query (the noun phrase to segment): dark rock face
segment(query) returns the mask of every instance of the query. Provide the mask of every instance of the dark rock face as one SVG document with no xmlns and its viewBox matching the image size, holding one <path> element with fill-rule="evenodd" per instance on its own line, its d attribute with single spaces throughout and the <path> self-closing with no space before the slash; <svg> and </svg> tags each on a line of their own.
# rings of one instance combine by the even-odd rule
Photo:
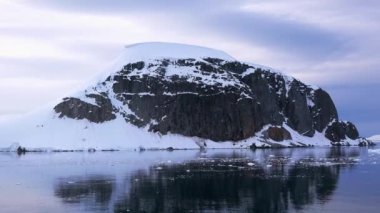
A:
<svg viewBox="0 0 380 213">
<path fill-rule="evenodd" d="M 292 139 L 291 135 L 285 128 L 281 127 L 269 127 L 263 134 L 264 138 L 268 138 L 273 140 L 279 142 L 286 140 L 290 140 Z"/>
<path fill-rule="evenodd" d="M 331 98 L 328 93 L 321 89 L 318 89 L 314 91 L 314 96 L 312 96 L 314 102 L 314 106 L 312 108 L 312 114 L 314 127 L 316 131 L 321 132 L 322 132 L 325 127 L 333 120 L 338 118 L 338 114 L 335 106 Z"/>
<path fill-rule="evenodd" d="M 328 126 L 325 133 L 326 138 L 333 142 L 339 142 L 343 139 L 345 139 L 345 130 L 341 122 L 334 122 Z"/>
<path fill-rule="evenodd" d="M 346 122 L 345 124 L 345 128 L 346 136 L 351 139 L 355 139 L 354 140 L 359 138 L 359 133 L 355 125 L 350 122 Z"/>
<path fill-rule="evenodd" d="M 241 104 L 237 103 L 238 96 L 233 94 L 223 95 L 214 95 L 207 98 L 203 98 L 196 95 L 188 94 L 165 98 L 167 105 L 163 105 L 161 109 L 157 109 L 157 100 L 151 97 L 143 98 L 136 101 L 131 101 L 131 109 L 136 109 L 136 113 L 139 117 L 149 121 L 149 116 L 154 119 L 163 121 L 150 126 L 150 130 L 159 132 L 165 134 L 169 132 L 174 133 L 179 133 L 186 136 L 197 136 L 203 138 L 211 138 L 216 141 L 221 141 L 227 138 L 241 140 L 250 136 L 260 129 L 260 123 L 255 123 L 258 121 L 249 118 L 256 117 L 255 113 L 256 111 L 255 106 L 250 100 L 246 100 Z M 140 109 L 141 104 L 145 105 L 144 109 Z M 234 100 L 232 103 L 226 100 Z M 155 114 L 146 112 L 156 112 Z M 186 119 L 184 119 L 183 115 L 186 115 Z M 220 122 L 215 122 L 216 119 Z"/>
<path fill-rule="evenodd" d="M 358 138 L 358 133 L 353 123 L 334 122 L 328 126 L 332 121 L 338 121 L 338 115 L 334 104 L 329 95 L 321 89 L 308 86 L 299 81 L 270 70 L 236 61 L 227 61 L 216 58 L 210 58 L 198 59 L 186 58 L 184 59 L 158 59 L 126 64 L 123 69 L 111 75 L 91 90 L 85 92 L 84 98 L 74 97 L 66 98 L 54 108 L 60 117 L 64 116 L 76 119 L 86 119 L 92 122 L 100 123 L 115 119 L 116 115 L 120 115 L 128 122 L 139 127 L 148 127 L 148 131 L 157 132 L 164 134 L 173 133 L 191 137 L 195 136 L 216 141 L 240 141 L 253 136 L 265 126 L 272 125 L 265 134 L 270 138 L 276 141 L 291 139 L 290 133 L 283 128 L 273 127 L 287 125 L 302 135 L 310 137 L 314 136 L 315 132 L 322 132 L 327 128 L 326 137 L 334 142 L 348 137 L 354 139 Z"/>
<path fill-rule="evenodd" d="M 91 94 L 87 96 L 95 99 L 97 105 L 91 104 L 83 101 L 77 98 L 66 98 L 59 104 L 54 107 L 54 110 L 58 113 L 60 118 L 64 116 L 75 119 L 86 119 L 92 122 L 99 123 L 106 121 L 112 120 L 116 118 L 115 114 L 113 112 L 113 108 L 110 100 L 102 95 Z"/>
<path fill-rule="evenodd" d="M 359 138 L 359 134 L 358 131 L 354 125 L 350 122 L 335 121 L 329 125 L 326 130 L 325 134 L 326 138 L 327 138 L 333 142 L 339 142 L 347 137 L 354 140 Z"/>
<path fill-rule="evenodd" d="M 287 124 L 293 129 L 297 130 L 301 134 L 310 137 L 314 135 L 315 131 L 313 124 L 312 115 L 309 107 L 307 103 L 307 94 L 305 85 L 300 82 L 296 80 L 292 82 L 289 92 L 288 90 L 289 97 L 286 104 L 285 109 L 285 115 L 287 116 L 288 120 Z"/>
</svg>

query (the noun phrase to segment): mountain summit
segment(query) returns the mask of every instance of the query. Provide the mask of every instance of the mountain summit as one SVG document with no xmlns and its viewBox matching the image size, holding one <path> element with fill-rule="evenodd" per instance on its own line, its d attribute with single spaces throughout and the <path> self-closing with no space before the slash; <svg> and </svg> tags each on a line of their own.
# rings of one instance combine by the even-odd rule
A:
<svg viewBox="0 0 380 213">
<path fill-rule="evenodd" d="M 340 121 L 334 104 L 327 92 L 317 87 L 307 85 L 298 80 L 266 67 L 238 61 L 222 51 L 196 46 L 168 43 L 142 43 L 127 46 L 112 68 L 101 76 L 96 83 L 73 95 L 64 98 L 43 116 L 36 116 L 29 118 L 29 137 L 18 138 L 16 133 L 13 140 L 32 148 L 36 144 L 62 148 L 66 147 L 81 148 L 161 148 L 232 147 L 236 148 L 253 147 L 274 147 L 324 145 L 367 145 L 368 141 L 360 137 L 353 123 Z M 9 136 L 11 131 L 6 131 Z"/>
</svg>

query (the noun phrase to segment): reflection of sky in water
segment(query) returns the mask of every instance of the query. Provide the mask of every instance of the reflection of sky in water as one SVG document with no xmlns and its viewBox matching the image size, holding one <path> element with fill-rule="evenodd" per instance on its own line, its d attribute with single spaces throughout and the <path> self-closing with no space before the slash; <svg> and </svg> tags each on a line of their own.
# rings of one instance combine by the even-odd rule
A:
<svg viewBox="0 0 380 213">
<path fill-rule="evenodd" d="M 347 212 L 368 211 L 375 211 L 380 193 L 377 189 L 380 185 L 377 180 L 380 174 L 378 162 L 380 155 L 373 152 L 368 152 L 366 148 L 329 148 L 299 149 L 290 149 L 256 150 L 210 150 L 206 152 L 190 151 L 103 152 L 91 153 L 52 153 L 17 155 L 4 153 L 0 154 L 0 205 L 5 212 L 29 210 L 62 212 L 83 211 L 91 212 L 114 211 L 176 212 L 188 210 L 197 212 L 202 210 L 219 211 L 281 212 L 292 211 L 330 211 L 343 210 Z"/>
</svg>

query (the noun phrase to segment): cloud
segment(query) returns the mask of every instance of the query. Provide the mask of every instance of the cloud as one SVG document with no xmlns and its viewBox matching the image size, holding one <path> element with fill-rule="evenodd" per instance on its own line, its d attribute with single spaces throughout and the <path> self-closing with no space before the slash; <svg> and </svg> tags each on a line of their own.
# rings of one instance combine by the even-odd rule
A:
<svg viewBox="0 0 380 213">
<path fill-rule="evenodd" d="M 148 14 L 149 12 L 162 13 L 191 13 L 198 10 L 203 11 L 209 11 L 218 8 L 240 4 L 244 0 L 237 0 L 232 2 L 228 0 L 195 0 L 189 1 L 167 0 L 156 1 L 152 0 L 141 0 L 137 1 L 133 0 L 113 0 L 112 2 L 100 0 L 68 0 L 64 1 L 56 0 L 36 0 L 32 3 L 25 1 L 23 3 L 29 3 L 40 7 L 44 7 L 75 12 L 87 12 L 103 14 L 123 14 L 133 12 L 139 13 L 143 12 Z"/>
<path fill-rule="evenodd" d="M 0 80 L 0 96 L 2 99 L 2 103 L 0 106 L 0 115 L 8 114 L 12 114 L 26 112 L 31 111 L 54 100 L 57 100 L 59 96 L 63 96 L 68 94 L 78 83 L 73 80 L 57 80 L 38 78 L 24 78 L 20 77 L 16 78 L 5 78 L 1 77 Z"/>
<path fill-rule="evenodd" d="M 195 34 L 202 33 L 206 37 L 210 34 L 220 34 L 224 37 L 230 40 L 239 40 L 243 39 L 246 43 L 251 43 L 280 51 L 289 53 L 303 59 L 321 59 L 330 57 L 335 54 L 342 54 L 344 46 L 344 36 L 327 30 L 322 27 L 293 20 L 286 19 L 282 19 L 258 10 L 252 12 L 245 10 L 243 6 L 250 2 L 241 0 L 232 2 L 211 0 L 207 1 L 200 0 L 192 1 L 177 1 L 173 0 L 157 1 L 114 1 L 112 2 L 83 0 L 75 1 L 56 1 L 38 0 L 33 2 L 33 5 L 38 5 L 59 10 L 81 13 L 124 16 L 126 14 L 134 14 L 134 16 L 144 19 L 144 16 L 157 18 L 153 22 L 157 29 L 161 28 L 161 31 L 177 30 Z M 147 22 L 152 22 L 153 19 L 148 19 Z"/>
<path fill-rule="evenodd" d="M 225 13 L 213 18 L 207 22 L 206 26 L 210 27 L 227 36 L 237 39 L 242 39 L 249 43 L 256 43 L 276 51 L 286 52 L 302 60 L 310 59 L 315 60 L 322 60 L 326 58 L 330 58 L 335 55 L 344 53 L 344 36 L 325 30 L 316 26 L 311 25 L 288 20 L 277 19 L 267 15 L 251 13 L 234 12 L 232 13 Z"/>
</svg>

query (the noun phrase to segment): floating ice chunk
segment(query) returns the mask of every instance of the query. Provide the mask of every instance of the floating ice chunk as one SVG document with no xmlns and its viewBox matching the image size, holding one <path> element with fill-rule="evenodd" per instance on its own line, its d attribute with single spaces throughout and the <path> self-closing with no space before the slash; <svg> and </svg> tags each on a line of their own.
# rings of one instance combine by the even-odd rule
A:
<svg viewBox="0 0 380 213">
<path fill-rule="evenodd" d="M 369 149 L 368 152 L 374 154 L 380 154 L 380 149 Z"/>
</svg>

